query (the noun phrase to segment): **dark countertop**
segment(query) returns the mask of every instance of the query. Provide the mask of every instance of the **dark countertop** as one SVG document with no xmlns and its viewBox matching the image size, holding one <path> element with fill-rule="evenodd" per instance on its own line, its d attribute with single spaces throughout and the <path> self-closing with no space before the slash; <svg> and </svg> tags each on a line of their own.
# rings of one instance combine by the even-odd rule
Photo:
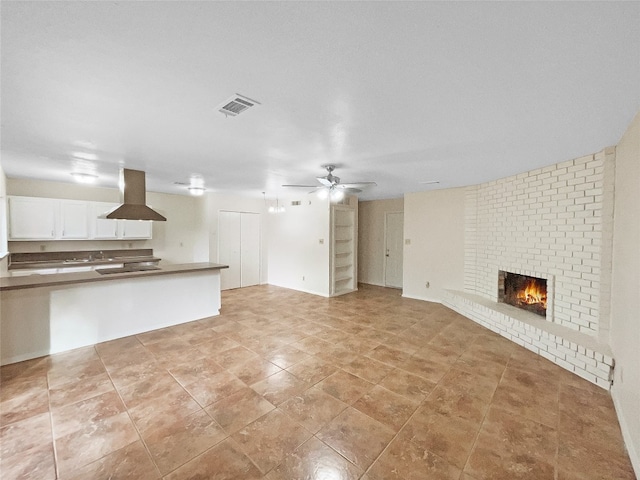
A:
<svg viewBox="0 0 640 480">
<path fill-rule="evenodd" d="M 228 266 L 214 263 L 189 263 L 187 264 L 178 264 L 162 266 L 159 270 L 137 271 L 120 273 L 104 274 L 94 271 L 68 273 L 46 274 L 36 274 L 18 277 L 0 277 L 0 291 L 25 289 L 32 288 L 78 284 L 105 281 L 163 275 L 187 273 L 228 268 Z M 116 263 L 123 263 L 119 261 Z"/>
</svg>

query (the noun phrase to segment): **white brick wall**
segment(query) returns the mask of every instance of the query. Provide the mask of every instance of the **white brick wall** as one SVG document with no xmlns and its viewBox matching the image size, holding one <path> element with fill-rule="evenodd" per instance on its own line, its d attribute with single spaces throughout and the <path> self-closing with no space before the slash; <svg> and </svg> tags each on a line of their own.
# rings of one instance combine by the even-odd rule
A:
<svg viewBox="0 0 640 480">
<path fill-rule="evenodd" d="M 543 320 L 528 322 L 515 317 L 517 310 L 509 306 L 501 311 L 479 296 L 452 291 L 445 291 L 444 305 L 485 327 L 542 356 L 565 369 L 609 391 L 613 377 L 614 361 L 607 346 L 598 344 L 592 337 L 565 329 L 562 333 L 557 327 L 553 333 L 543 326 L 549 324 Z M 523 312 L 522 316 L 527 316 L 528 312 Z"/>
<path fill-rule="evenodd" d="M 550 318 L 561 325 L 594 336 L 608 331 L 610 270 L 613 211 L 613 176 L 615 149 L 609 148 L 599 153 L 468 188 L 466 193 L 465 260 L 465 291 L 497 302 L 497 282 L 498 270 L 537 272 L 554 277 L 555 290 Z"/>
</svg>

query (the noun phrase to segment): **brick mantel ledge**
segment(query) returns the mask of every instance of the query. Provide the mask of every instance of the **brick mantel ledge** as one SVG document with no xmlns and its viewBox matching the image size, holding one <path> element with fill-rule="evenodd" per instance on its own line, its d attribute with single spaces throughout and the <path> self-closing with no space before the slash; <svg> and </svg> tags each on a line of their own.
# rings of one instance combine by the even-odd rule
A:
<svg viewBox="0 0 640 480">
<path fill-rule="evenodd" d="M 521 310 L 506 304 L 495 302 L 476 295 L 458 291 L 446 290 L 442 304 L 475 322 L 524 347 L 544 357 L 571 372 L 607 390 L 611 388 L 611 382 L 615 363 L 609 346 L 598 342 L 594 337 L 548 321 L 532 313 Z"/>
</svg>

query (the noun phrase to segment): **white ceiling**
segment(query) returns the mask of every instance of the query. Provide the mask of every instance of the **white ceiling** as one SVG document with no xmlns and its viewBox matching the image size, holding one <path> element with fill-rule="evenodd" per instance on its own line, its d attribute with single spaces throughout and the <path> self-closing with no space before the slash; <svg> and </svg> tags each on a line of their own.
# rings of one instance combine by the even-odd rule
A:
<svg viewBox="0 0 640 480">
<path fill-rule="evenodd" d="M 71 182 L 74 154 L 91 159 L 100 176 L 99 185 L 115 186 L 120 165 L 147 171 L 147 189 L 186 194 L 185 187 L 173 185 L 199 173 L 209 190 L 285 197 L 284 183 L 314 183 L 326 162 L 340 165 L 335 173 L 345 181 L 376 181 L 379 185 L 362 193 L 360 199 L 389 198 L 416 191 L 475 184 L 571 159 L 616 144 L 640 106 L 640 2 L 496 2 L 27 2 L 1 2 L 1 132 L 2 166 L 8 176 Z M 237 117 L 228 119 L 215 108 L 237 91 L 262 103 Z M 437 180 L 437 186 L 418 183 Z"/>
</svg>

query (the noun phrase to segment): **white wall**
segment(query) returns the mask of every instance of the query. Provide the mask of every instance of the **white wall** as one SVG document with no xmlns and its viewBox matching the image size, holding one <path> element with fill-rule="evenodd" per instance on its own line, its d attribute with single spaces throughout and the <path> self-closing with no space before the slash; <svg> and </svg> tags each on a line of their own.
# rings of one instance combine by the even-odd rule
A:
<svg viewBox="0 0 640 480">
<path fill-rule="evenodd" d="M 7 229 L 6 206 L 6 178 L 0 162 L 0 275 L 7 272 L 7 256 L 5 255 L 8 251 L 7 238 Z"/>
<path fill-rule="evenodd" d="M 206 219 L 204 215 L 204 200 L 200 198 L 151 192 L 147 192 L 147 203 L 167 218 L 167 222 L 153 222 L 153 239 L 147 240 L 62 241 L 32 242 L 9 242 L 10 252 L 37 252 L 43 246 L 48 251 L 88 250 L 139 248 L 152 248 L 154 252 L 165 264 L 209 261 Z M 66 183 L 8 178 L 7 183 L 7 195 L 13 195 L 84 200 L 91 201 L 119 202 L 119 191 L 116 189 Z"/>
<path fill-rule="evenodd" d="M 329 200 L 321 200 L 316 197 L 304 194 L 304 198 L 295 199 L 302 201 L 300 206 L 290 206 L 291 199 L 281 202 L 287 209 L 282 213 L 268 215 L 268 262 L 269 266 L 268 283 L 279 286 L 328 297 L 330 293 L 329 276 L 330 264 L 329 260 L 330 234 L 330 211 Z"/>
<path fill-rule="evenodd" d="M 465 192 L 464 188 L 441 190 L 407 194 L 404 200 L 404 236 L 405 240 L 403 266 L 403 296 L 411 298 L 440 302 L 443 298 L 443 290 L 447 289 L 462 290 L 464 278 Z M 431 285 L 426 288 L 426 281 Z M 407 246 L 406 240 L 411 241 Z"/>
<path fill-rule="evenodd" d="M 610 340 L 616 363 L 612 393 L 629 453 L 637 475 L 640 479 L 640 316 L 638 312 L 638 298 L 640 298 L 640 113 L 638 113 L 616 148 L 615 194 L 614 221 Z"/>
<path fill-rule="evenodd" d="M 404 212 L 404 198 L 358 202 L 358 282 L 381 286 L 385 285 L 384 272 L 385 250 L 385 213 Z"/>
</svg>

